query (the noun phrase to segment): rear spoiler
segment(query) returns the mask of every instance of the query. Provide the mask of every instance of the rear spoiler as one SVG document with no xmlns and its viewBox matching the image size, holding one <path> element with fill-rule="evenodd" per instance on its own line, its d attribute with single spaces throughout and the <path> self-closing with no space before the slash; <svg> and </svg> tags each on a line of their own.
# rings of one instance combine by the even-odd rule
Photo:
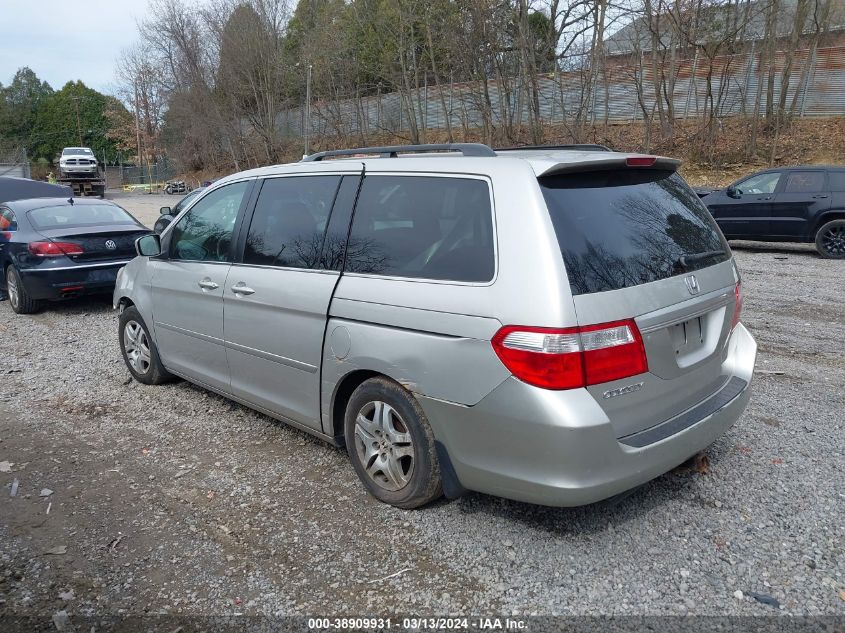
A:
<svg viewBox="0 0 845 633">
<path fill-rule="evenodd" d="M 681 164 L 680 160 L 666 157 L 636 154 L 630 154 L 595 152 L 589 159 L 570 162 L 556 162 L 552 159 L 542 161 L 538 160 L 532 161 L 537 177 L 556 174 L 625 169 L 676 171 Z"/>
</svg>

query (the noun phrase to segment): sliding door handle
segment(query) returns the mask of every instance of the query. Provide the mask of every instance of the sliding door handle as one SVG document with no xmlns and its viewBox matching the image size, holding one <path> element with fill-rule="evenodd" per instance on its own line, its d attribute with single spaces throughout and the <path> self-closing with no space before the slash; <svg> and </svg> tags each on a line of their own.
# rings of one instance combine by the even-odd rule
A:
<svg viewBox="0 0 845 633">
<path fill-rule="evenodd" d="M 242 282 L 240 282 L 232 287 L 232 292 L 239 295 L 249 295 L 254 294 L 255 290 L 247 286 Z"/>
</svg>

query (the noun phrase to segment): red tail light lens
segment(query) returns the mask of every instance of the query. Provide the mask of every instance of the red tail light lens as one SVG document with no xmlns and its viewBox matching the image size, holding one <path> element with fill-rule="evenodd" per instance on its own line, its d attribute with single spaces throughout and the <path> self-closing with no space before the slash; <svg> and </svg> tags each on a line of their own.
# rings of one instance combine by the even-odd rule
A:
<svg viewBox="0 0 845 633">
<path fill-rule="evenodd" d="M 626 165 L 629 167 L 650 167 L 654 165 L 657 159 L 656 157 L 652 156 L 636 156 L 632 157 L 628 157 L 626 160 Z"/>
<path fill-rule="evenodd" d="M 42 257 L 51 257 L 77 255 L 81 254 L 85 251 L 82 247 L 75 243 L 51 241 L 40 241 L 38 242 L 32 242 L 28 244 L 28 249 L 31 254 Z"/>
<path fill-rule="evenodd" d="M 519 326 L 507 326 L 500 329 L 492 339 L 494 349 L 503 364 L 519 379 L 529 384 L 547 389 L 562 390 L 607 382 L 640 374 L 648 371 L 647 358 L 640 333 L 634 320 L 621 321 L 581 327 L 560 329 Z"/>
<path fill-rule="evenodd" d="M 744 297 L 742 293 L 741 280 L 735 284 L 735 307 L 731 327 L 731 332 L 735 328 L 740 321 Z"/>
</svg>

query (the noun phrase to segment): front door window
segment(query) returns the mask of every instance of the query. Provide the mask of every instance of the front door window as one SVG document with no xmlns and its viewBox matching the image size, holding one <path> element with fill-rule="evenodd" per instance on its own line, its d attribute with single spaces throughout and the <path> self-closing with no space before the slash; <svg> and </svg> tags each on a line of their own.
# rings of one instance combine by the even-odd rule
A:
<svg viewBox="0 0 845 633">
<path fill-rule="evenodd" d="M 170 259 L 177 260 L 212 262 L 223 262 L 230 261 L 230 251 L 235 225 L 244 196 L 251 182 L 243 181 L 216 189 L 201 199 L 181 218 L 172 231 L 169 252 Z"/>
</svg>

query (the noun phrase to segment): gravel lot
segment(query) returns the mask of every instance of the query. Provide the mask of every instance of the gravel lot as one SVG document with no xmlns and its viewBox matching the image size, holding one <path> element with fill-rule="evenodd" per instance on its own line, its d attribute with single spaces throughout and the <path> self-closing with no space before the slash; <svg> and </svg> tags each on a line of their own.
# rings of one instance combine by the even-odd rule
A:
<svg viewBox="0 0 845 633">
<path fill-rule="evenodd" d="M 6 302 L 0 304 L 0 569 L 0 613 L 46 615 L 65 609 L 69 614 L 416 614 L 845 614 L 845 438 L 843 416 L 845 401 L 845 293 L 842 286 L 843 262 L 821 260 L 808 246 L 767 247 L 747 244 L 734 246 L 747 292 L 744 321 L 758 340 L 760 351 L 751 404 L 736 426 L 707 451 L 708 464 L 688 465 L 659 478 L 620 502 L 575 509 L 548 509 L 475 494 L 408 513 L 378 503 L 364 493 L 343 451 L 184 382 L 152 388 L 131 381 L 118 352 L 115 316 L 107 298 L 53 305 L 34 317 L 15 316 Z M 749 591 L 778 600 L 779 608 L 756 601 Z M 146 196 L 154 209 L 163 204 L 164 196 Z M 135 212 L 133 198 L 118 200 Z"/>
</svg>

